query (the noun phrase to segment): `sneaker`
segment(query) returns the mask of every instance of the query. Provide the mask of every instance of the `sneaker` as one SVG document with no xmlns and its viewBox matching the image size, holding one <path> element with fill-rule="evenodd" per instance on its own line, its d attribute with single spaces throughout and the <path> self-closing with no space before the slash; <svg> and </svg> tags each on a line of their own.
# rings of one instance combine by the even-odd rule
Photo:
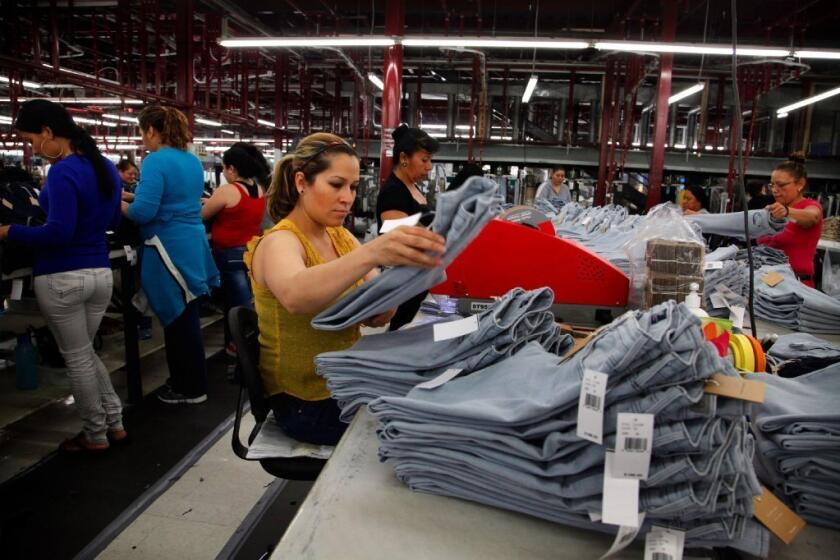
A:
<svg viewBox="0 0 840 560">
<path fill-rule="evenodd" d="M 207 401 L 207 397 L 206 393 L 198 396 L 190 397 L 174 391 L 170 387 L 166 386 L 156 395 L 160 401 L 169 404 L 199 404 Z"/>
<path fill-rule="evenodd" d="M 237 356 L 237 351 L 236 346 L 233 342 L 229 342 L 226 346 L 225 348 L 225 352 L 228 357 L 236 358 Z"/>
</svg>

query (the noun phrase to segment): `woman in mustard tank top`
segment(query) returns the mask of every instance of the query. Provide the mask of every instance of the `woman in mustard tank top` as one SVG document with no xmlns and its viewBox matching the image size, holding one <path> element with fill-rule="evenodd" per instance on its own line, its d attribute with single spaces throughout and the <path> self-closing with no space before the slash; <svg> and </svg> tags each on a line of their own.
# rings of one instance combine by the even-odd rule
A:
<svg viewBox="0 0 840 560">
<path fill-rule="evenodd" d="M 276 420 L 290 437 L 311 443 L 335 445 L 346 427 L 339 419 L 339 408 L 331 398 L 324 379 L 315 374 L 314 357 L 320 353 L 348 348 L 359 338 L 359 325 L 333 332 L 315 331 L 310 325 L 311 319 L 349 291 L 375 276 L 380 266 L 411 266 L 434 267 L 440 264 L 439 256 L 444 250 L 443 238 L 421 227 L 401 227 L 362 246 L 342 225 L 354 202 L 359 178 L 359 160 L 353 148 L 339 137 L 328 133 L 317 133 L 304 138 L 296 149 L 277 162 L 267 196 L 269 213 L 278 224 L 249 243 L 245 259 L 250 275 L 259 320 L 260 340 L 260 371 Z M 390 321 L 393 311 L 365 320 L 364 325 L 382 326 Z"/>
</svg>

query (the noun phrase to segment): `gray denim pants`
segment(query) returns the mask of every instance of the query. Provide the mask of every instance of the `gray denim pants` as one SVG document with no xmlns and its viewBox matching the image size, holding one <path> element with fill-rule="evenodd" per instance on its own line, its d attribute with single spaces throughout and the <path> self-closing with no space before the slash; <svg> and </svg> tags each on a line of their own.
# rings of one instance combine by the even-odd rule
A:
<svg viewBox="0 0 840 560">
<path fill-rule="evenodd" d="M 91 442 L 106 443 L 108 430 L 122 430 L 122 404 L 113 387 L 107 370 L 93 348 L 92 341 L 111 298 L 113 283 L 112 269 L 107 268 L 90 268 L 38 276 L 34 280 L 34 289 L 38 303 L 66 363 L 73 396 L 83 423 L 83 428 L 86 438 Z"/>
</svg>

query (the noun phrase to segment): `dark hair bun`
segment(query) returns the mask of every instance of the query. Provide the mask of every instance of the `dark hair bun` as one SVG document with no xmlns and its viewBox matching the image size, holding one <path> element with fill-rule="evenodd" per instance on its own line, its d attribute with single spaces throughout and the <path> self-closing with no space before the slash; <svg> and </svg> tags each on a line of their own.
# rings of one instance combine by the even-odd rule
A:
<svg viewBox="0 0 840 560">
<path fill-rule="evenodd" d="M 398 126 L 391 134 L 391 135 L 395 142 L 399 142 L 410 134 L 410 128 L 404 123 Z"/>
<path fill-rule="evenodd" d="M 790 153 L 788 160 L 797 163 L 805 165 L 806 157 L 804 151 L 797 151 L 791 154 Z"/>
</svg>

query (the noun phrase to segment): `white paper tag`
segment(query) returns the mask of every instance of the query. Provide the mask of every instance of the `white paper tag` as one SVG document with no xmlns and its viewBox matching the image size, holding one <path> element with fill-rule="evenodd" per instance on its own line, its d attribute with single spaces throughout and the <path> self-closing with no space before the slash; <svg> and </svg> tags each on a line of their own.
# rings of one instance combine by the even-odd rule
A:
<svg viewBox="0 0 840 560">
<path fill-rule="evenodd" d="M 460 320 L 437 323 L 433 325 L 433 338 L 435 342 L 451 339 L 469 334 L 478 330 L 478 315 L 473 315 Z"/>
<path fill-rule="evenodd" d="M 713 292 L 710 296 L 710 300 L 714 308 L 722 308 L 727 307 L 727 303 L 725 298 L 718 292 Z"/>
<path fill-rule="evenodd" d="M 654 526 L 646 536 L 644 558 L 644 560 L 682 560 L 685 537 L 685 533 L 682 531 Z"/>
<path fill-rule="evenodd" d="M 646 480 L 648 476 L 652 449 L 654 421 L 654 414 L 619 413 L 617 421 L 617 433 L 615 453 L 613 468 L 613 476 L 620 478 L 628 478 L 642 480 Z"/>
<path fill-rule="evenodd" d="M 638 503 L 639 499 L 639 480 L 633 479 L 614 478 L 613 474 L 614 454 L 606 451 L 603 484 L 602 513 L 602 523 L 631 527 L 639 527 Z"/>
<path fill-rule="evenodd" d="M 600 512 L 597 512 L 591 511 L 589 512 L 588 513 L 589 517 L 592 522 L 598 522 L 601 520 L 601 516 Z"/>
<path fill-rule="evenodd" d="M 125 253 L 128 263 L 132 266 L 136 265 L 137 261 L 137 254 L 134 250 L 130 245 L 124 245 L 123 249 Z"/>
<path fill-rule="evenodd" d="M 384 220 L 379 232 L 380 234 L 384 234 L 401 226 L 415 226 L 419 221 L 421 217 L 421 213 L 417 213 L 400 219 Z"/>
<path fill-rule="evenodd" d="M 12 280 L 11 292 L 9 296 L 11 300 L 19 300 L 22 298 L 23 286 L 23 279 L 17 278 Z"/>
<path fill-rule="evenodd" d="M 638 523 L 636 527 L 620 526 L 615 539 L 611 547 L 605 554 L 601 556 L 599 560 L 604 560 L 611 557 L 631 544 L 636 537 L 643 524 L 646 513 L 641 511 L 638 515 Z"/>
<path fill-rule="evenodd" d="M 713 270 L 722 269 L 724 265 L 723 261 L 706 261 L 704 264 L 704 270 Z"/>
<path fill-rule="evenodd" d="M 730 310 L 730 319 L 733 323 L 733 327 L 740 329 L 742 329 L 744 325 L 745 308 L 742 306 L 732 305 L 734 306 L 728 306 Z"/>
<path fill-rule="evenodd" d="M 592 370 L 586 368 L 581 384 L 581 389 L 579 399 L 577 423 L 577 436 L 598 444 L 603 444 L 603 420 L 605 395 L 608 376 L 603 373 Z"/>
<path fill-rule="evenodd" d="M 462 368 L 449 368 L 441 374 L 430 380 L 416 385 L 416 388 L 423 389 L 433 389 L 444 384 L 453 379 L 462 372 Z"/>
</svg>

